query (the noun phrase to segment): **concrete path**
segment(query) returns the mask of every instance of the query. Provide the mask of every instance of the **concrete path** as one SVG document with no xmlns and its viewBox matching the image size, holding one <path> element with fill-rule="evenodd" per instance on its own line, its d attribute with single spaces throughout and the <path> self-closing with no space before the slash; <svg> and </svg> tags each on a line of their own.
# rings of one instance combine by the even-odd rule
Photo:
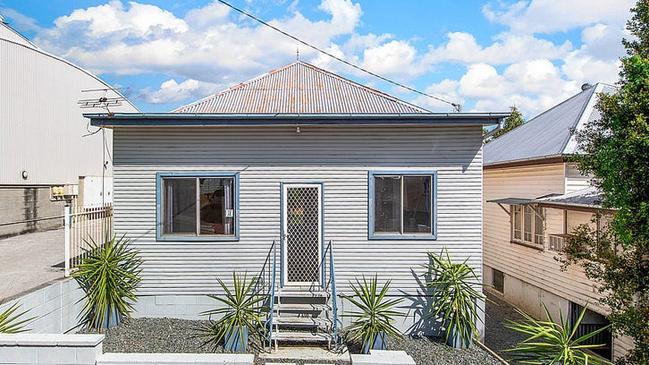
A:
<svg viewBox="0 0 649 365">
<path fill-rule="evenodd" d="M 49 231 L 32 233 L 6 238 L 0 240 L 0 303 L 20 294 L 31 291 L 45 284 L 64 277 L 63 268 L 54 268 L 53 266 L 63 262 L 64 258 L 64 238 L 63 229 Z"/>
</svg>

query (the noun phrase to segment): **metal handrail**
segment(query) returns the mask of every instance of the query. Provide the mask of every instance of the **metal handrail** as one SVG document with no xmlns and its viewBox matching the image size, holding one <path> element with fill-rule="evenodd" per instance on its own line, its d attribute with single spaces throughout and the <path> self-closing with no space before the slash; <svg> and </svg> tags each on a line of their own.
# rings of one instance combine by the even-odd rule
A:
<svg viewBox="0 0 649 365">
<path fill-rule="evenodd" d="M 326 285 L 331 287 L 332 312 L 333 316 L 332 320 L 333 332 L 334 339 L 336 344 L 338 344 L 338 319 L 337 310 L 338 312 L 337 303 L 337 296 L 335 274 L 334 259 L 333 255 L 332 242 L 330 239 L 327 250 L 329 251 L 329 281 Z"/>
<path fill-rule="evenodd" d="M 268 330 L 268 336 L 269 346 L 272 346 L 272 325 L 274 308 L 276 275 L 277 253 L 277 247 L 275 239 L 272 243 L 258 277 L 256 288 L 256 292 L 268 297 L 267 305 L 268 311 L 267 318 L 265 322 L 265 326 Z M 270 264 L 273 266 L 269 268 Z"/>
</svg>

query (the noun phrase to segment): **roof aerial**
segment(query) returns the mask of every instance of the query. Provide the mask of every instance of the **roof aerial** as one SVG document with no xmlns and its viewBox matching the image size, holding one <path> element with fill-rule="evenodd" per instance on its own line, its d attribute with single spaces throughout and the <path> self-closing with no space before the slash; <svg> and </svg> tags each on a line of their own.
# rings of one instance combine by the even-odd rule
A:
<svg viewBox="0 0 649 365">
<path fill-rule="evenodd" d="M 598 83 L 594 85 L 583 84 L 582 91 L 540 114 L 524 124 L 486 144 L 484 148 L 484 166 L 489 166 L 514 163 L 525 161 L 554 158 L 578 153 L 575 131 L 580 129 L 589 122 L 598 118 L 600 113 L 595 109 L 598 93 L 609 93 L 615 90 L 614 86 L 602 83 Z"/>
</svg>

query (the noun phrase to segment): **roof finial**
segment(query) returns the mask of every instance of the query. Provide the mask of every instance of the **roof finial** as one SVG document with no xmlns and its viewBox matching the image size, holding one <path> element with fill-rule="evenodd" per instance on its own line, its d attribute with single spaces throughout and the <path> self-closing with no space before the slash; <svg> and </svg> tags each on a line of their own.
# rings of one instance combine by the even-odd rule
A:
<svg viewBox="0 0 649 365">
<path fill-rule="evenodd" d="M 298 47 L 297 45 L 296 50 L 296 61 L 299 61 L 300 59 L 299 45 Z"/>
</svg>

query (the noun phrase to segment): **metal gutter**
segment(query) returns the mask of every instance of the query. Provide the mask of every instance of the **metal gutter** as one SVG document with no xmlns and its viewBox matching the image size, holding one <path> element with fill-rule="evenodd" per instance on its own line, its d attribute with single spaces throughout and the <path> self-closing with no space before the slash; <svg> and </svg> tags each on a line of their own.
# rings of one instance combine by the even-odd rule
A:
<svg viewBox="0 0 649 365">
<path fill-rule="evenodd" d="M 88 113 L 82 115 L 90 119 L 93 126 L 207 126 L 212 125 L 235 126 L 284 125 L 288 126 L 303 125 L 409 125 L 494 125 L 511 114 L 506 112 L 504 113 L 423 113 L 401 114 L 353 114 L 349 113 L 301 114 L 215 114 L 157 113 L 117 113 L 110 115 L 103 113 Z"/>
</svg>

